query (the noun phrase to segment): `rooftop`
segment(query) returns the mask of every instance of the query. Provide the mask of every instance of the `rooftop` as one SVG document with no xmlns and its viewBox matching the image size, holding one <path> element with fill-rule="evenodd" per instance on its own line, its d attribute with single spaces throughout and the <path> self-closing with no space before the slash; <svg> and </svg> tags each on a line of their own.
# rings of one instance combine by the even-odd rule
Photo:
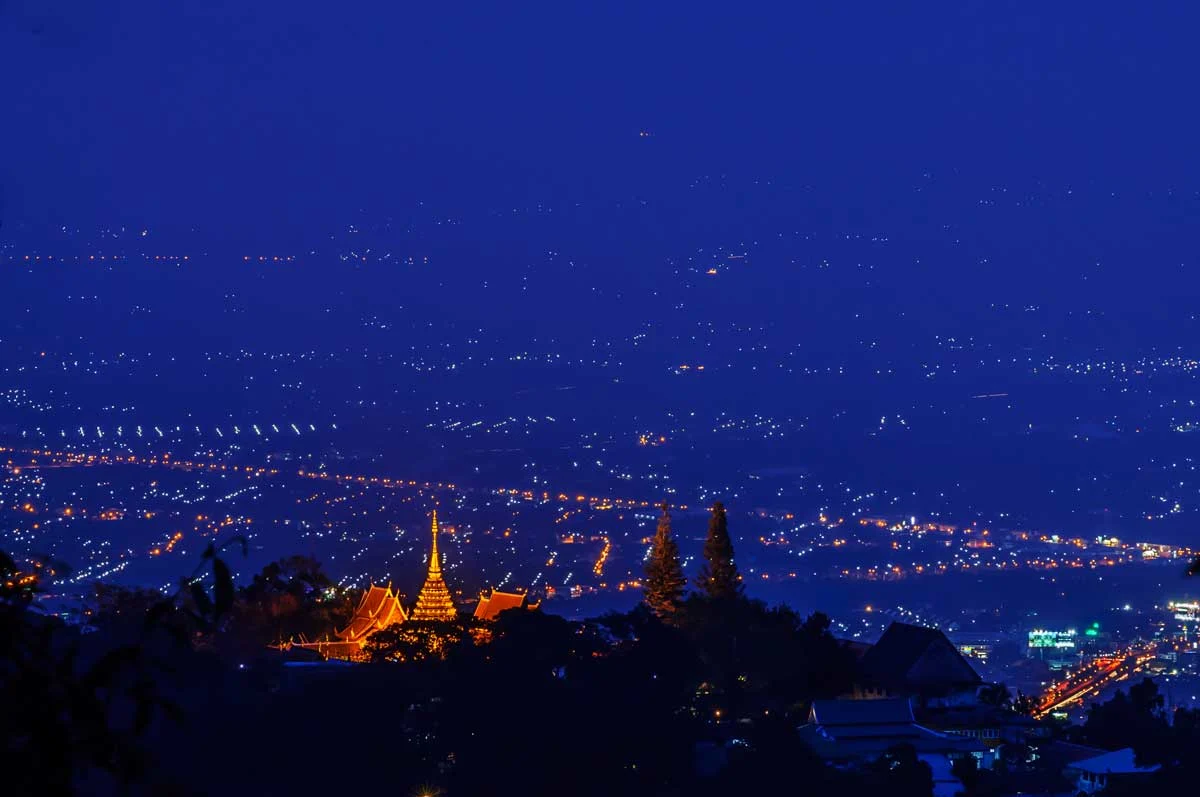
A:
<svg viewBox="0 0 1200 797">
<path fill-rule="evenodd" d="M 1156 765 L 1145 767 L 1138 766 L 1133 748 L 1122 749 L 1072 763 L 1069 768 L 1076 770 L 1098 775 L 1103 774 L 1143 774 L 1157 771 L 1160 767 Z"/>
</svg>

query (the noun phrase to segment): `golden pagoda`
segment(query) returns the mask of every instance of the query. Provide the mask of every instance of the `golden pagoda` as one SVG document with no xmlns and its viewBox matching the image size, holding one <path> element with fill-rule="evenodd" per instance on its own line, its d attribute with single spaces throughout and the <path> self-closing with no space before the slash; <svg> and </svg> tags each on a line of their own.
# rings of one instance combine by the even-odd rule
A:
<svg viewBox="0 0 1200 797">
<path fill-rule="evenodd" d="M 457 619 L 458 613 L 454 606 L 448 589 L 443 578 L 437 540 L 439 531 L 437 513 L 434 509 L 432 519 L 432 546 L 426 580 L 419 593 L 417 603 L 410 616 L 412 621 L 451 621 Z"/>
</svg>

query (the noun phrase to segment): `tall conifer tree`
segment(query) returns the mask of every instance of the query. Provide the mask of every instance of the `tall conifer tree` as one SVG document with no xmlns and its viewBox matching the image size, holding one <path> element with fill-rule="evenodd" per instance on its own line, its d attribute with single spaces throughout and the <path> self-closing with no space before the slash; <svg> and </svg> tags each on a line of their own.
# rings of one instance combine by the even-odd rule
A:
<svg viewBox="0 0 1200 797">
<path fill-rule="evenodd" d="M 677 544 L 671 533 L 671 519 L 667 502 L 663 502 L 661 506 L 662 510 L 650 554 L 645 569 L 644 601 L 660 618 L 668 617 L 677 611 L 682 601 L 686 580 L 683 573 Z"/>
<path fill-rule="evenodd" d="M 705 560 L 696 584 L 707 597 L 724 599 L 738 597 L 742 591 L 741 578 L 735 563 L 733 546 L 728 533 L 726 512 L 722 502 L 716 502 L 713 506 L 703 553 Z"/>
</svg>

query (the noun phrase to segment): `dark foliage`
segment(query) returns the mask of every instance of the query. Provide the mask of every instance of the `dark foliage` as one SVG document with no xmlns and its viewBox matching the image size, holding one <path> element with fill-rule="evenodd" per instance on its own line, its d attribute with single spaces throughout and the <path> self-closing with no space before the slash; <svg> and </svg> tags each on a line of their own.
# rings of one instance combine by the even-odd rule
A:
<svg viewBox="0 0 1200 797">
<path fill-rule="evenodd" d="M 933 776 L 929 765 L 918 758 L 915 749 L 907 745 L 899 745 L 891 749 L 883 756 L 871 764 L 867 770 L 867 781 L 872 793 L 889 795 L 889 797 L 927 797 L 933 793 Z"/>
<path fill-rule="evenodd" d="M 728 748 L 728 766 L 708 783 L 703 783 L 699 791 L 702 795 L 765 794 L 779 793 L 781 786 L 793 783 L 795 792 L 811 797 L 831 797 L 860 793 L 856 790 L 864 785 L 860 779 L 827 766 L 801 742 L 793 720 L 781 714 L 763 716 L 749 727 L 744 737 L 738 737 Z"/>
<path fill-rule="evenodd" d="M 1156 729 L 1155 733 L 1133 743 L 1138 764 L 1144 766 L 1160 766 L 1159 770 L 1153 774 L 1112 783 L 1106 793 L 1120 797 L 1154 794 L 1193 794 L 1200 776 L 1200 710 L 1180 708 L 1173 713 L 1170 723 Z"/>
<path fill-rule="evenodd" d="M 145 784 L 151 769 L 143 743 L 151 729 L 165 718 L 179 720 L 180 710 L 171 695 L 171 685 L 191 661 L 191 637 L 214 631 L 233 606 L 233 584 L 219 548 L 210 545 L 193 575 L 182 582 L 176 594 L 151 602 L 143 592 L 99 590 L 104 615 L 92 618 L 115 633 L 89 635 L 39 611 L 32 599 L 39 589 L 39 579 L 20 572 L 11 558 L 0 554 L 0 701 L 5 722 L 2 765 L 7 789 L 16 794 L 37 793 L 49 794 L 127 792 L 137 783 Z M 141 608 L 140 629 L 130 639 L 132 606 Z M 212 576 L 206 587 L 205 571 Z"/>
<path fill-rule="evenodd" d="M 733 545 L 728 532 L 726 510 L 721 502 L 716 502 L 713 506 L 705 544 L 703 550 L 704 563 L 697 579 L 697 586 L 705 596 L 715 599 L 730 599 L 739 597 L 742 593 L 741 577 L 736 566 Z"/>
<path fill-rule="evenodd" d="M 645 568 L 645 602 L 659 617 L 669 617 L 677 612 L 682 602 L 687 581 L 682 569 L 678 546 L 671 532 L 671 520 L 668 503 L 661 504 L 662 514 L 659 520 L 650 555 Z"/>
<path fill-rule="evenodd" d="M 963 790 L 962 794 L 966 797 L 997 797 L 1002 794 L 1012 792 L 1003 785 L 1003 766 L 998 764 L 996 770 L 981 769 L 973 756 L 967 755 L 956 760 L 952 765 L 951 773 L 963 783 Z"/>
<path fill-rule="evenodd" d="M 410 621 L 381 630 L 370 636 L 364 649 L 368 657 L 375 662 L 420 662 L 429 659 L 444 659 L 461 649 L 472 647 L 472 631 L 475 624 L 469 618 L 447 623 Z"/>
<path fill-rule="evenodd" d="M 345 787 L 347 777 L 402 794 L 483 795 L 703 795 L 765 789 L 790 777 L 815 795 L 846 793 L 865 786 L 864 777 L 830 770 L 803 747 L 795 730 L 811 700 L 844 691 L 851 668 L 822 614 L 809 617 L 742 598 L 693 597 L 681 603 L 669 624 L 645 607 L 583 623 L 528 609 L 504 611 L 494 623 L 407 623 L 374 635 L 367 647 L 376 664 L 290 669 L 261 656 L 244 671 L 221 653 L 249 627 L 264 635 L 271 624 L 248 624 L 246 617 L 289 617 L 256 607 L 279 606 L 285 597 L 320 610 L 328 589 L 309 562 L 291 559 L 266 568 L 246 590 L 236 591 L 217 549 L 207 551 L 202 570 L 183 582 L 176 595 L 153 602 L 150 592 L 103 589 L 94 597 L 92 621 L 107 647 L 86 667 L 69 651 L 80 647 L 39 641 L 42 627 L 70 630 L 36 612 L 29 592 L 14 585 L 5 591 L 6 626 L 5 675 L 20 663 L 26 698 L 4 691 L 24 730 L 6 734 L 6 748 L 11 779 L 28 791 L 37 783 L 49 793 L 304 793 Z M 897 754 L 895 762 L 866 776 L 898 793 L 919 793 L 922 769 Z M 139 611 L 144 618 L 131 643 L 107 644 L 129 632 Z M 706 758 L 719 764 L 711 774 L 696 763 Z M 108 777 L 108 789 L 96 788 L 96 771 Z M 225 748 L 248 752 L 228 758 L 215 752 Z M 15 647 L 36 646 L 36 657 Z M 162 723 L 173 712 L 182 724 Z M 215 676 L 201 665 L 222 666 Z"/>
<path fill-rule="evenodd" d="M 223 655 L 241 660 L 255 657 L 268 645 L 301 639 L 316 640 L 328 635 L 330 630 L 342 627 L 349 621 L 354 609 L 354 592 L 336 586 L 325 574 L 316 560 L 302 556 L 292 556 L 267 564 L 244 589 L 237 590 L 233 606 L 218 642 L 219 650 Z"/>
<path fill-rule="evenodd" d="M 93 585 L 93 594 L 85 603 L 85 612 L 89 625 L 103 633 L 111 639 L 134 641 L 144 632 L 145 618 L 149 611 L 162 602 L 164 596 L 156 590 L 126 587 L 119 585 L 98 582 Z"/>
<path fill-rule="evenodd" d="M 1084 743 L 1098 747 L 1112 750 L 1128 747 L 1148 746 L 1156 749 L 1168 728 L 1168 721 L 1163 709 L 1164 700 L 1155 683 L 1149 678 L 1132 685 L 1127 692 L 1120 690 L 1107 702 L 1095 704 L 1090 708 L 1087 720 L 1078 735 Z"/>
<path fill-rule="evenodd" d="M 706 678 L 700 687 L 705 696 L 705 707 L 712 712 L 720 710 L 727 716 L 755 715 L 765 710 L 789 711 L 801 716 L 812 699 L 835 697 L 850 690 L 854 664 L 848 652 L 831 636 L 829 618 L 819 612 L 804 620 L 788 607 L 768 607 L 760 601 L 746 599 L 728 600 L 694 596 L 687 601 L 677 620 L 696 652 Z"/>
</svg>

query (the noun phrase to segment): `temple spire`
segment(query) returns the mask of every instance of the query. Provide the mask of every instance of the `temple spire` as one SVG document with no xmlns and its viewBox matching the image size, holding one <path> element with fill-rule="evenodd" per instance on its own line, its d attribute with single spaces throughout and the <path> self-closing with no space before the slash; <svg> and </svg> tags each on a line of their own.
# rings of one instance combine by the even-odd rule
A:
<svg viewBox="0 0 1200 797">
<path fill-rule="evenodd" d="M 443 577 L 437 543 L 439 529 L 436 508 L 432 520 L 432 543 L 428 570 L 425 582 L 418 596 L 417 604 L 412 613 L 410 619 L 420 621 L 449 621 L 457 618 L 457 611 L 454 607 L 448 588 Z"/>
<path fill-rule="evenodd" d="M 437 511 L 435 507 L 432 514 L 432 545 L 427 579 L 436 575 L 441 576 L 441 566 L 437 543 L 439 531 Z"/>
</svg>

